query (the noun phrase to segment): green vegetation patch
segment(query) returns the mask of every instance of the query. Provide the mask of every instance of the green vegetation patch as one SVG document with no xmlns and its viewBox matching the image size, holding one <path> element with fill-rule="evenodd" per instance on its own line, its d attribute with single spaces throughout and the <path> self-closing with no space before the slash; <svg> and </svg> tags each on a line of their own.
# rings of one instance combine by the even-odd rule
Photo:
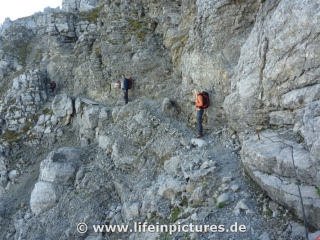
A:
<svg viewBox="0 0 320 240">
<path fill-rule="evenodd" d="M 262 213 L 262 215 L 269 216 L 273 215 L 272 214 L 272 210 L 270 208 L 266 208 L 268 209 Z"/>
<path fill-rule="evenodd" d="M 131 26 L 133 31 L 137 31 L 141 29 L 143 25 L 143 22 L 142 21 L 134 20 L 130 20 L 128 21 L 130 26 Z"/>
<path fill-rule="evenodd" d="M 26 122 L 27 123 L 23 126 L 22 133 L 23 134 L 27 133 L 31 127 L 33 123 L 31 121 L 29 122 L 30 121 Z"/>
<path fill-rule="evenodd" d="M 18 140 L 21 135 L 22 134 L 15 131 L 6 130 L 2 135 L 1 137 L 3 140 L 3 141 L 7 142 L 11 145 L 14 142 L 18 141 Z"/>
<path fill-rule="evenodd" d="M 102 57 L 101 52 L 99 47 L 95 47 L 97 48 L 94 48 L 94 50 L 96 57 L 101 58 Z"/>
<path fill-rule="evenodd" d="M 171 221 L 174 222 L 175 222 L 179 219 L 178 216 L 181 212 L 180 208 L 178 207 L 174 207 L 172 210 L 171 217 Z"/>
<path fill-rule="evenodd" d="M 104 5 L 102 5 L 98 7 L 91 10 L 87 11 L 80 12 L 79 17 L 80 15 L 80 20 L 85 21 L 93 22 L 97 22 L 97 20 Z"/>
<path fill-rule="evenodd" d="M 185 197 L 184 197 L 180 204 L 180 206 L 188 207 L 188 199 Z"/>
<path fill-rule="evenodd" d="M 139 31 L 137 35 L 138 38 L 143 41 L 145 40 L 146 33 L 143 31 Z"/>
<path fill-rule="evenodd" d="M 225 207 L 229 205 L 225 203 L 219 203 L 217 207 L 220 209 Z"/>
<path fill-rule="evenodd" d="M 34 134 L 32 134 L 25 140 L 30 141 L 31 141 L 37 138 L 38 137 Z"/>
<path fill-rule="evenodd" d="M 140 40 L 144 41 L 146 36 L 148 33 L 148 31 L 146 27 L 145 26 L 145 22 L 144 22 L 140 20 L 134 20 L 130 19 L 132 20 L 128 20 L 129 26 L 130 24 L 131 29 Z"/>
<path fill-rule="evenodd" d="M 42 49 L 38 49 L 35 55 L 35 58 L 41 60 L 43 55 L 43 50 Z"/>
<path fill-rule="evenodd" d="M 42 112 L 44 115 L 53 115 L 53 110 L 51 109 L 45 108 L 47 109 L 43 109 Z"/>
</svg>

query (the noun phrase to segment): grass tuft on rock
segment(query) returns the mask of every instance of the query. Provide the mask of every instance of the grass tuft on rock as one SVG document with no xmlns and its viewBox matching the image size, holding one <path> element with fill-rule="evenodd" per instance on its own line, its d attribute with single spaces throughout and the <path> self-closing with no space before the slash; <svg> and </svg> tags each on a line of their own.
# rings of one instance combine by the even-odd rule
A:
<svg viewBox="0 0 320 240">
<path fill-rule="evenodd" d="M 178 207 L 174 207 L 171 214 L 171 220 L 172 222 L 176 222 L 179 218 L 178 217 L 181 212 L 180 208 Z"/>
<path fill-rule="evenodd" d="M 83 11 L 79 13 L 80 19 L 80 20 L 85 21 L 93 22 L 97 22 L 97 20 L 99 16 L 102 9 L 103 9 L 103 5 L 100 6 L 88 11 Z"/>
</svg>

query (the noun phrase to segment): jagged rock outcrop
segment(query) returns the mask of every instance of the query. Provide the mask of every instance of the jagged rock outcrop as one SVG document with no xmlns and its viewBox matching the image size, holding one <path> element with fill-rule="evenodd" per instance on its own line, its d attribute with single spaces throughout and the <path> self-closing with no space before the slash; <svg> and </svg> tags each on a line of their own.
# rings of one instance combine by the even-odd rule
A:
<svg viewBox="0 0 320 240">
<path fill-rule="evenodd" d="M 280 136 L 274 131 L 260 132 L 260 140 L 255 136 L 253 136 L 243 142 L 241 156 L 243 165 L 252 178 L 266 191 L 271 198 L 282 205 L 294 210 L 299 217 L 303 218 L 298 188 L 297 184 L 302 183 L 300 187 L 306 214 L 306 218 L 309 223 L 319 229 L 320 203 L 320 196 L 317 192 L 317 185 L 319 189 L 319 172 L 308 151 L 294 141 L 285 139 Z"/>
<path fill-rule="evenodd" d="M 301 1 L 269 1 L 264 3 L 260 8 L 255 25 L 244 45 L 241 50 L 241 55 L 231 81 L 231 88 L 232 92 L 225 100 L 224 107 L 227 112 L 230 125 L 236 130 L 240 132 L 249 126 L 253 128 L 270 124 L 270 114 L 274 114 L 274 112 L 281 112 L 287 117 L 292 116 L 284 124 L 290 124 L 295 123 L 294 118 L 297 112 L 312 102 L 318 100 L 317 94 L 310 92 L 310 87 L 316 91 L 318 82 L 318 72 L 319 58 L 317 51 L 319 28 L 316 17 L 316 12 L 318 12 L 318 4 L 314 1 L 305 2 Z M 283 124 L 283 123 L 280 118 L 277 122 L 273 120 L 272 125 Z M 293 113 L 290 115 L 286 114 L 289 109 Z M 288 13 L 287 9 L 291 9 Z"/>
<path fill-rule="evenodd" d="M 248 140 L 244 142 L 242 153 L 242 162 L 252 177 L 256 179 L 263 188 L 268 188 L 266 182 L 268 178 L 257 177 L 256 171 L 274 173 L 280 180 L 284 177 L 293 177 L 290 159 L 294 157 L 299 179 L 304 184 L 308 185 L 312 188 L 319 187 L 320 161 L 318 147 L 319 138 L 318 119 L 319 113 L 318 109 L 319 101 L 318 87 L 319 83 L 318 73 L 319 57 L 315 48 L 318 44 L 319 26 L 315 17 L 319 5 L 313 1 L 306 2 L 300 1 L 269 1 L 262 5 L 257 16 L 257 20 L 253 29 L 241 50 L 241 54 L 231 84 L 232 93 L 224 100 L 224 108 L 226 109 L 230 125 L 234 129 L 239 132 L 249 127 L 254 128 L 265 128 L 270 125 L 294 127 L 293 131 L 301 135 L 305 143 L 304 147 L 294 148 L 291 155 L 291 148 L 280 143 L 261 143 L 257 145 Z M 314 209 L 308 210 L 315 218 L 309 222 L 318 228 L 316 223 L 319 215 L 316 204 Z M 285 194 L 284 198 L 273 193 L 269 192 L 271 196 L 284 205 L 287 199 Z M 292 202 L 292 207 L 301 217 L 301 210 L 297 203 Z M 283 186 L 275 184 L 273 189 L 283 193 Z M 258 160 L 261 167 L 256 168 Z M 258 156 L 264 156 L 259 161 Z M 274 163 L 275 159 L 280 162 Z M 292 9 L 289 14 L 288 9 Z M 296 145 L 292 141 L 291 145 Z"/>
<path fill-rule="evenodd" d="M 90 10 L 98 5 L 99 1 L 100 0 L 62 0 L 62 11 L 71 12 L 86 11 Z"/>
<path fill-rule="evenodd" d="M 37 215 L 44 211 L 47 211 L 56 205 L 64 191 L 67 187 L 73 185 L 76 177 L 76 173 L 78 169 L 81 164 L 86 158 L 84 153 L 81 149 L 71 148 L 61 148 L 55 152 L 51 152 L 46 159 L 41 162 L 39 180 L 35 185 L 35 187 L 31 194 L 30 203 L 31 212 Z"/>
</svg>

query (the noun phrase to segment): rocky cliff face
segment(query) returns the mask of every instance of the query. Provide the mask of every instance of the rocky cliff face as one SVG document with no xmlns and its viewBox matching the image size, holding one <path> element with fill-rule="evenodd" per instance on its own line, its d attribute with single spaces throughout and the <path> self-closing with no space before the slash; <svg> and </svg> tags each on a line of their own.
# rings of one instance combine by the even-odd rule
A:
<svg viewBox="0 0 320 240">
<path fill-rule="evenodd" d="M 226 215 L 251 225 L 241 213 L 256 220 L 251 232 L 237 237 L 263 239 L 263 217 L 258 209 L 259 201 L 266 217 L 271 210 L 274 218 L 281 214 L 283 218 L 290 218 L 285 209 L 289 209 L 303 220 L 297 183 L 301 188 L 308 225 L 320 229 L 320 169 L 319 72 L 319 3 L 315 0 L 306 1 L 298 0 L 243 1 L 227 0 L 208 1 L 204 0 L 169 1 L 165 0 L 62 0 L 62 9 L 46 9 L 41 13 L 13 21 L 7 19 L 0 29 L 0 124 L 1 130 L 0 193 L 5 207 L 0 209 L 0 226 L 5 229 L 2 237 L 21 239 L 44 239 L 48 238 L 71 239 L 82 237 L 94 239 L 93 234 L 78 235 L 72 225 L 82 220 L 93 225 L 95 221 L 111 224 L 130 223 L 147 219 L 202 222 L 216 220 L 210 214 L 219 216 L 218 220 L 232 224 Z M 211 103 L 204 116 L 205 140 L 192 139 L 191 130 L 195 122 L 191 91 L 195 88 L 209 92 Z M 244 170 L 274 200 L 269 203 L 257 196 L 257 202 L 248 201 L 252 195 L 237 169 L 237 155 Z M 115 85 L 123 72 L 134 79 L 133 89 L 129 93 L 130 104 L 123 106 L 123 92 Z M 277 231 L 272 231 L 272 223 L 266 230 L 271 237 L 295 238 L 294 226 L 291 222 Z M 205 239 L 212 237 L 227 238 L 236 236 L 226 234 L 178 236 Z M 160 234 L 147 235 L 131 234 L 130 239 L 166 237 Z M 52 80 L 57 82 L 56 97 L 49 93 L 48 84 Z M 14 199 L 23 191 L 21 203 Z M 230 209 L 218 210 L 227 203 Z M 232 163 L 230 168 L 224 165 L 226 161 Z M 118 239 L 120 235 L 111 235 L 112 239 Z M 63 219 L 59 225 L 55 219 Z M 47 222 L 45 228 L 40 223 Z"/>
</svg>

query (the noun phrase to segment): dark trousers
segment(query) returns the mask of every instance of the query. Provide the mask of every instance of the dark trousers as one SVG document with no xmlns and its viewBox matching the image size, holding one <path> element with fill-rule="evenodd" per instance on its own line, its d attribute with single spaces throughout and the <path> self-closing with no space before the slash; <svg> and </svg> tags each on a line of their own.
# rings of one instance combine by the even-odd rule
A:
<svg viewBox="0 0 320 240">
<path fill-rule="evenodd" d="M 124 94 L 125 104 L 129 103 L 128 102 L 128 90 L 126 90 L 125 92 L 124 90 Z"/>
<path fill-rule="evenodd" d="M 197 130 L 199 135 L 203 135 L 202 122 L 202 118 L 204 111 L 203 109 L 199 110 L 196 110 L 196 114 L 197 126 Z"/>
<path fill-rule="evenodd" d="M 49 87 L 50 90 L 51 88 L 51 93 L 54 93 L 54 89 L 56 88 L 52 87 Z"/>
</svg>

